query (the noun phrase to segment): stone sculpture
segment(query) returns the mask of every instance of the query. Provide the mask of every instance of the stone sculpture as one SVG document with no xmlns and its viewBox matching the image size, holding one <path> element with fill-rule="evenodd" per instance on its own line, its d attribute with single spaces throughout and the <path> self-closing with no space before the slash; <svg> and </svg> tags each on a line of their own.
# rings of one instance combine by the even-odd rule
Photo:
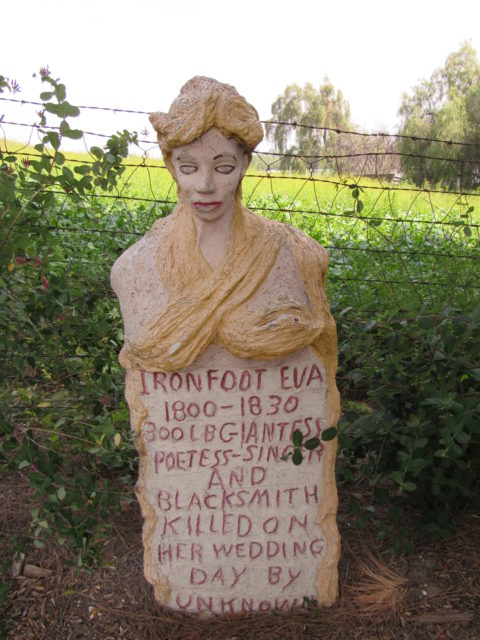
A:
<svg viewBox="0 0 480 640">
<path fill-rule="evenodd" d="M 324 442 L 297 467 L 283 459 L 292 449 L 292 432 L 298 428 L 309 438 L 338 423 L 339 397 L 335 382 L 337 359 L 336 330 L 324 292 L 328 257 L 323 247 L 294 227 L 262 218 L 246 209 L 241 202 L 241 183 L 254 149 L 264 135 L 256 111 L 233 87 L 202 76 L 187 81 L 168 112 L 150 115 L 166 165 L 178 185 L 178 202 L 172 215 L 158 220 L 144 237 L 122 254 L 112 268 L 111 282 L 120 302 L 125 328 L 125 344 L 119 358 L 126 371 L 126 392 L 140 465 L 137 493 L 143 513 L 144 571 L 159 603 L 180 611 L 224 613 L 286 609 L 303 604 L 303 597 L 316 598 L 321 605 L 331 605 L 337 597 L 339 540 L 336 522 L 337 496 L 334 475 L 336 440 Z"/>
</svg>

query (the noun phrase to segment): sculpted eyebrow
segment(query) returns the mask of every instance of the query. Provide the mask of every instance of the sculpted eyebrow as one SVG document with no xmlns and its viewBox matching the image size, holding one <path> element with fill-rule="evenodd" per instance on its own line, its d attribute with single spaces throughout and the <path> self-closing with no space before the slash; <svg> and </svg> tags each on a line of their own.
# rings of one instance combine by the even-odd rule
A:
<svg viewBox="0 0 480 640">
<path fill-rule="evenodd" d="M 182 161 L 190 161 L 194 162 L 195 160 L 187 151 L 183 151 L 185 152 L 181 152 L 177 157 L 177 160 Z"/>
<path fill-rule="evenodd" d="M 237 161 L 237 159 L 233 154 L 227 153 L 223 153 L 218 155 L 213 158 L 215 160 L 222 158 L 231 158 L 236 161 Z"/>
</svg>

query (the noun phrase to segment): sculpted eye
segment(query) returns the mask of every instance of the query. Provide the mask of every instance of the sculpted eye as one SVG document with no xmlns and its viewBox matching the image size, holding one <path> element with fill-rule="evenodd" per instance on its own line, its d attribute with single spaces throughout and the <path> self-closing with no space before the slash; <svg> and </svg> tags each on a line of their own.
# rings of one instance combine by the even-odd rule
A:
<svg viewBox="0 0 480 640">
<path fill-rule="evenodd" d="M 218 172 L 224 174 L 229 174 L 234 171 L 235 167 L 236 166 L 230 165 L 220 165 L 215 168 L 215 170 Z"/>
<path fill-rule="evenodd" d="M 182 164 L 184 165 L 180 165 L 180 171 L 184 174 L 192 174 L 197 171 L 197 167 L 193 165 Z"/>
</svg>

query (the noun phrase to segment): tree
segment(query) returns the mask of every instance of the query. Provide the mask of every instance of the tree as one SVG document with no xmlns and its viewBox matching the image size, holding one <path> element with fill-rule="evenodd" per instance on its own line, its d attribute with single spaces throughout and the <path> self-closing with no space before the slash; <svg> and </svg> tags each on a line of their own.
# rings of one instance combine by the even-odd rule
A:
<svg viewBox="0 0 480 640">
<path fill-rule="evenodd" d="M 337 133 L 324 129 L 314 129 L 298 125 L 307 125 L 326 128 L 347 130 L 351 128 L 350 115 L 350 106 L 344 99 L 341 91 L 337 91 L 326 76 L 318 91 L 311 83 L 306 83 L 303 88 L 296 84 L 288 85 L 284 91 L 272 105 L 272 115 L 274 121 L 291 123 L 287 126 L 270 123 L 266 125 L 267 138 L 273 142 L 276 152 L 298 156 L 328 155 L 334 152 L 338 137 Z M 275 166 L 281 169 L 302 170 L 318 164 L 307 158 L 299 158 L 288 155 L 280 160 Z"/>
<path fill-rule="evenodd" d="M 476 52 L 468 43 L 464 43 L 458 51 L 449 55 L 443 68 L 436 69 L 429 80 L 424 80 L 418 85 L 414 87 L 411 94 L 403 94 L 399 115 L 403 118 L 398 133 L 408 136 L 466 143 L 462 145 L 424 140 L 400 139 L 399 150 L 403 153 L 412 155 L 403 158 L 403 169 L 407 177 L 418 185 L 429 183 L 440 183 L 449 188 L 470 188 L 480 183 L 480 146 L 475 146 L 480 144 L 480 66 Z M 428 156 L 433 159 L 417 156 Z"/>
</svg>

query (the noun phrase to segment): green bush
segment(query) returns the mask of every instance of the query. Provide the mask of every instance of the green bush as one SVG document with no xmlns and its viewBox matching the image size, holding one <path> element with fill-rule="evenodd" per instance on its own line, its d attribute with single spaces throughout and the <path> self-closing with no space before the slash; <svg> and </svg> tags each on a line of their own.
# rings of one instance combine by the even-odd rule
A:
<svg viewBox="0 0 480 640">
<path fill-rule="evenodd" d="M 477 489 L 480 472 L 480 330 L 480 305 L 468 312 L 447 305 L 433 313 L 421 313 L 410 320 L 395 313 L 380 322 L 356 323 L 345 320 L 339 323 L 341 366 L 340 375 L 347 389 L 355 390 L 351 397 L 362 398 L 363 402 L 349 402 L 340 427 L 340 448 L 339 475 L 344 480 L 365 479 L 372 488 L 372 500 L 389 505 L 389 517 L 399 545 L 408 547 L 423 534 L 435 539 L 449 534 L 452 526 L 452 516 L 457 508 L 469 503 L 480 505 Z"/>
</svg>

